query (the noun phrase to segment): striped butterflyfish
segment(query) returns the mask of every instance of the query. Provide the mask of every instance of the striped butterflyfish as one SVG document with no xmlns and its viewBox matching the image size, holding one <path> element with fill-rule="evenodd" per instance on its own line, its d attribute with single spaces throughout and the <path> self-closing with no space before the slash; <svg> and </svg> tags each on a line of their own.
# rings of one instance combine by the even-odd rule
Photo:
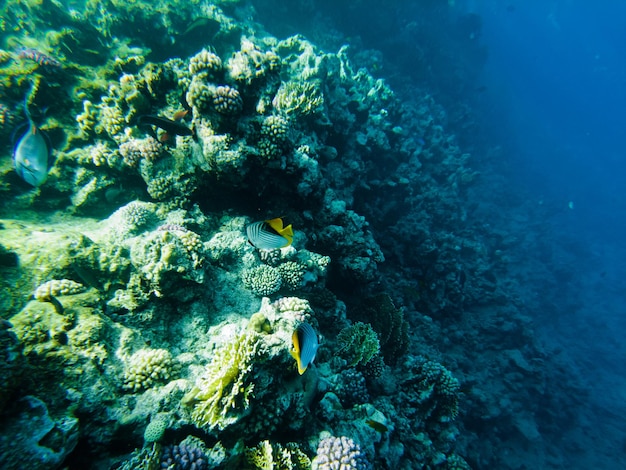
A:
<svg viewBox="0 0 626 470">
<path fill-rule="evenodd" d="M 307 323 L 301 323 L 294 332 L 292 336 L 293 348 L 290 353 L 296 361 L 299 374 L 302 375 L 306 370 L 309 365 L 313 363 L 319 344 L 317 335 L 311 326 Z"/>
<path fill-rule="evenodd" d="M 293 230 L 291 224 L 284 227 L 282 218 L 275 218 L 270 220 L 255 222 L 247 226 L 246 229 L 249 243 L 258 249 L 265 250 L 270 250 L 282 248 L 291 245 L 293 238 Z"/>
</svg>

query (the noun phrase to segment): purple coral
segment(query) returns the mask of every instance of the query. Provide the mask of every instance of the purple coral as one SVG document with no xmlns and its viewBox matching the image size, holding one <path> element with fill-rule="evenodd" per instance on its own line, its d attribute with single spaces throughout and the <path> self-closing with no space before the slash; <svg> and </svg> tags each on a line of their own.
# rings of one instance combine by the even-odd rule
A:
<svg viewBox="0 0 626 470">
<path fill-rule="evenodd" d="M 370 470 L 371 466 L 365 455 L 361 450 L 360 446 L 350 438 L 344 436 L 338 437 L 331 436 L 321 440 L 319 444 L 315 461 L 317 470 Z"/>
<path fill-rule="evenodd" d="M 179 445 L 168 446 L 164 447 L 161 459 L 160 466 L 161 469 L 176 470 L 204 470 L 208 469 L 208 461 L 206 456 L 200 448 L 189 445 L 182 441 Z"/>
</svg>

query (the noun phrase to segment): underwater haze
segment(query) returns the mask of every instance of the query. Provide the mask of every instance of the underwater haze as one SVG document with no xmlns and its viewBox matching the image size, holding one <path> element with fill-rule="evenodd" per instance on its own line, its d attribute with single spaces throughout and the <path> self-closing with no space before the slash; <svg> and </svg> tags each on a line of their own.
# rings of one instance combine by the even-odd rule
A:
<svg viewBox="0 0 626 470">
<path fill-rule="evenodd" d="M 626 7 L 622 2 L 445 0 L 336 1 L 322 0 L 6 0 L 0 11 L 0 469 L 244 469 L 600 469 L 626 468 L 626 382 L 624 334 L 626 327 L 626 146 L 623 136 L 626 125 Z"/>
</svg>

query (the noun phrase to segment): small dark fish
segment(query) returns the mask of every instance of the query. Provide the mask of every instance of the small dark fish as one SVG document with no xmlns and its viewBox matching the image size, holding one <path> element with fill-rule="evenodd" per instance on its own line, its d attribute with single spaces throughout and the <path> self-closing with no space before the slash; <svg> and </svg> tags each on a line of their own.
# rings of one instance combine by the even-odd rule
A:
<svg viewBox="0 0 626 470">
<path fill-rule="evenodd" d="M 41 66 L 57 68 L 61 68 L 62 66 L 61 62 L 54 58 L 36 49 L 32 48 L 20 48 L 17 52 L 18 57 L 20 58 L 32 60 Z"/>
<path fill-rule="evenodd" d="M 47 179 L 48 173 L 54 162 L 51 150 L 51 146 L 47 137 L 34 123 L 28 110 L 26 100 L 23 107 L 28 120 L 27 130 L 17 142 L 14 148 L 13 155 L 14 166 L 19 176 L 27 183 L 35 187 L 41 186 Z"/>
<path fill-rule="evenodd" d="M 372 419 L 367 419 L 366 422 L 370 427 L 382 434 L 388 432 L 388 427 L 382 423 L 379 422 Z"/>
<path fill-rule="evenodd" d="M 193 130 L 177 121 L 162 117 L 153 115 L 143 115 L 138 118 L 138 127 L 149 129 L 149 131 L 153 137 L 157 138 L 151 126 L 155 126 L 165 131 L 169 135 L 173 135 L 190 136 L 194 135 Z"/>
<path fill-rule="evenodd" d="M 220 24 L 216 20 L 204 17 L 200 17 L 191 22 L 187 28 L 179 36 L 184 37 L 197 33 L 206 36 L 209 31 L 213 34 L 219 30 Z"/>
</svg>

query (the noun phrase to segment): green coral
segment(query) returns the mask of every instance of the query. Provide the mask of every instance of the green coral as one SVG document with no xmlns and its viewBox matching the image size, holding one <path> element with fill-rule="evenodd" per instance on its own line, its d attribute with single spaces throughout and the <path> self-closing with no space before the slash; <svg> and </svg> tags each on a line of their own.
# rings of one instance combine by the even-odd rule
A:
<svg viewBox="0 0 626 470">
<path fill-rule="evenodd" d="M 277 292 L 282 286 L 283 279 L 278 269 L 267 265 L 262 265 L 256 267 L 244 270 L 242 274 L 243 283 L 246 288 L 251 290 L 256 295 L 261 297 L 265 296 L 269 296 Z"/>
<path fill-rule="evenodd" d="M 144 434 L 144 442 L 148 444 L 160 441 L 164 434 L 167 428 L 169 423 L 169 419 L 166 413 L 158 413 L 152 418 L 146 427 Z"/>
<path fill-rule="evenodd" d="M 338 353 L 347 359 L 350 367 L 361 365 L 365 365 L 379 353 L 380 347 L 378 336 L 369 323 L 357 322 L 356 323 L 340 331 L 337 338 L 340 348 Z"/>
<path fill-rule="evenodd" d="M 458 401 L 460 390 L 460 386 L 458 380 L 442 365 L 433 361 L 427 361 L 422 364 L 420 373 L 421 379 L 421 383 L 436 396 L 440 410 L 440 420 L 445 421 L 453 419 L 458 415 Z"/>
<path fill-rule="evenodd" d="M 288 443 L 283 445 L 265 440 L 256 445 L 245 450 L 245 458 L 246 462 L 243 466 L 243 470 L 264 470 L 268 469 L 279 470 L 303 470 L 311 468 L 311 461 L 296 443 Z"/>
<path fill-rule="evenodd" d="M 320 83 L 317 81 L 290 81 L 283 83 L 273 99 L 273 106 L 282 113 L 289 115 L 306 116 L 317 114 L 322 112 L 324 104 L 324 96 L 322 92 Z"/>
<path fill-rule="evenodd" d="M 222 430 L 236 422 L 249 407 L 255 384 L 252 379 L 254 366 L 265 354 L 266 350 L 258 334 L 252 331 L 246 331 L 238 336 L 231 342 L 223 345 L 215 353 L 212 361 L 205 369 L 203 374 L 197 381 L 194 387 L 183 399 L 183 404 L 191 407 L 191 421 L 198 427 L 207 427 L 211 430 L 215 428 Z"/>
<path fill-rule="evenodd" d="M 366 299 L 361 305 L 359 309 L 359 316 L 368 320 L 378 335 L 380 343 L 381 352 L 387 364 L 394 365 L 400 357 L 405 354 L 408 344 L 408 323 L 404 318 L 402 309 L 395 306 L 388 294 L 383 293 L 373 297 Z"/>
</svg>

